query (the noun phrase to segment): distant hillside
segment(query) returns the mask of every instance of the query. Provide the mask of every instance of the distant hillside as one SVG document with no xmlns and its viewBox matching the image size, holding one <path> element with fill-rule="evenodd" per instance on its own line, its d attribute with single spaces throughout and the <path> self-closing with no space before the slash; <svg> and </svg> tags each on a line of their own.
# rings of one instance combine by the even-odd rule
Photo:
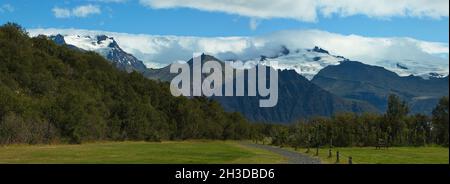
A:
<svg viewBox="0 0 450 184">
<path fill-rule="evenodd" d="M 287 123 L 302 119 L 310 118 L 316 116 L 330 116 L 339 112 L 376 112 L 376 109 L 369 104 L 362 102 L 346 100 L 334 95 L 329 92 L 322 89 L 294 71 L 295 70 L 279 70 L 279 98 L 278 103 L 275 107 L 269 108 L 259 108 L 259 96 L 253 97 L 246 96 L 242 97 L 232 96 L 234 97 L 220 97 L 214 96 L 213 99 L 219 101 L 222 106 L 229 112 L 239 112 L 249 119 L 255 121 Z M 152 79 L 158 79 L 164 81 L 170 81 L 177 74 L 170 74 L 170 66 L 160 69 L 154 69 L 144 75 Z M 212 60 L 219 61 L 218 59 L 207 55 L 202 55 L 201 58 L 202 63 Z M 192 58 L 188 63 L 192 66 Z"/>
<path fill-rule="evenodd" d="M 385 111 L 387 106 L 387 98 L 389 94 L 396 94 L 408 102 L 411 108 L 411 112 L 416 113 L 423 113 L 430 114 L 432 110 L 436 105 L 441 97 L 449 95 L 449 83 L 448 76 L 443 78 L 436 78 L 424 79 L 421 77 L 412 76 L 402 77 L 393 72 L 387 70 L 381 67 L 368 65 L 359 62 L 351 61 L 347 61 L 335 66 L 329 66 L 320 71 L 311 82 L 341 97 L 356 100 L 365 101 L 376 107 L 381 111 Z"/>
</svg>

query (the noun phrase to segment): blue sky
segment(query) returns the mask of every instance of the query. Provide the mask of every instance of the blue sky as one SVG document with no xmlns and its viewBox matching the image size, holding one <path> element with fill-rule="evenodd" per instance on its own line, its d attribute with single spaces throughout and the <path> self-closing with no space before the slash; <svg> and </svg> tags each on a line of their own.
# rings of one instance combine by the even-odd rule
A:
<svg viewBox="0 0 450 184">
<path fill-rule="evenodd" d="M 99 30 L 137 34 L 176 35 L 209 37 L 218 36 L 247 36 L 262 35 L 282 30 L 311 29 L 317 29 L 346 35 L 353 34 L 370 37 L 409 37 L 427 41 L 448 43 L 449 28 L 448 7 L 437 17 L 433 15 L 428 16 L 424 13 L 419 16 L 411 15 L 398 15 L 386 13 L 380 16 L 375 16 L 369 12 L 356 13 L 349 15 L 340 12 L 330 15 L 318 12 L 313 21 L 302 15 L 298 18 L 269 13 L 261 15 L 250 11 L 234 11 L 227 9 L 209 10 L 212 6 L 199 7 L 198 5 L 175 6 L 169 4 L 167 8 L 161 8 L 159 4 L 149 5 L 145 1 L 133 0 L 118 2 L 123 0 L 23 0 L 0 0 L 0 22 L 4 23 L 8 21 L 17 22 L 28 29 L 39 28 L 70 28 L 94 30 Z M 75 15 L 74 11 L 76 7 L 89 5 L 95 7 L 98 12 Z M 55 8 L 69 11 L 70 15 L 63 17 L 56 17 Z M 254 27 L 250 26 L 251 22 L 255 23 Z M 175 0 L 167 1 L 177 3 Z"/>
</svg>

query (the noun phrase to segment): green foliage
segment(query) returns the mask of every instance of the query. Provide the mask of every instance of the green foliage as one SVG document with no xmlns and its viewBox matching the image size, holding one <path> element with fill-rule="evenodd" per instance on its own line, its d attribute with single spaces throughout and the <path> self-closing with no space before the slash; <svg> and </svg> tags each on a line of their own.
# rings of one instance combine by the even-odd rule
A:
<svg viewBox="0 0 450 184">
<path fill-rule="evenodd" d="M 345 113 L 338 114 L 330 118 L 314 118 L 307 121 L 299 122 L 289 127 L 287 134 L 286 129 L 274 128 L 271 129 L 276 132 L 270 135 L 273 139 L 272 144 L 279 145 L 288 145 L 294 147 L 304 147 L 308 148 L 330 146 L 328 147 L 376 146 L 380 140 L 384 140 L 390 146 L 421 146 L 437 144 L 445 146 L 448 146 L 449 129 L 448 112 L 448 97 L 442 98 L 439 104 L 433 112 L 433 118 L 421 114 L 409 115 L 407 106 L 396 96 L 390 96 L 387 112 L 383 115 L 368 113 L 363 114 Z"/>
<path fill-rule="evenodd" d="M 386 123 L 384 127 L 384 131 L 388 133 L 388 141 L 389 141 L 394 144 L 402 144 L 404 140 L 404 135 L 402 135 L 402 130 L 406 128 L 406 117 L 409 112 L 409 109 L 405 102 L 401 100 L 398 96 L 394 95 L 390 95 L 388 98 L 388 107 L 384 116 L 384 122 Z"/>
<path fill-rule="evenodd" d="M 147 79 L 139 73 L 127 73 L 117 69 L 102 57 L 95 53 L 78 51 L 64 46 L 59 46 L 44 36 L 29 38 L 25 30 L 16 24 L 9 23 L 0 27 L 0 144 L 23 143 L 46 143 L 58 141 L 78 144 L 86 141 L 101 140 L 136 140 L 157 141 L 171 139 L 242 139 L 250 137 L 250 124 L 239 114 L 226 112 L 215 102 L 205 98 L 188 99 L 184 97 L 173 97 L 170 92 L 168 83 L 162 83 Z"/>
<path fill-rule="evenodd" d="M 437 106 L 433 111 L 433 116 L 432 120 L 434 127 L 433 131 L 436 136 L 436 140 L 435 141 L 439 144 L 441 144 L 448 147 L 449 145 L 449 101 L 448 97 L 443 97 L 445 98 L 442 98 Z"/>
</svg>

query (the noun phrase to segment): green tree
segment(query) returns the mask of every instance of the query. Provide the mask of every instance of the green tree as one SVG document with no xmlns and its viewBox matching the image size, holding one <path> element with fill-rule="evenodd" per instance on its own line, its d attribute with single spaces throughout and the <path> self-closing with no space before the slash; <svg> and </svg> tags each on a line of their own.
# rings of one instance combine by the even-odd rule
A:
<svg viewBox="0 0 450 184">
<path fill-rule="evenodd" d="M 439 103 L 433 111 L 432 113 L 433 115 L 432 120 L 434 128 L 434 133 L 436 137 L 436 141 L 437 143 L 448 147 L 449 143 L 449 101 L 448 97 L 443 97 L 439 102 Z"/>
<path fill-rule="evenodd" d="M 384 131 L 386 131 L 388 135 L 388 139 L 387 141 L 391 144 L 395 144 L 399 145 L 404 143 L 405 139 L 403 135 L 406 126 L 405 119 L 407 116 L 409 112 L 409 108 L 405 101 L 403 101 L 397 96 L 392 94 L 388 98 L 388 107 L 386 113 L 384 117 L 385 124 Z"/>
</svg>

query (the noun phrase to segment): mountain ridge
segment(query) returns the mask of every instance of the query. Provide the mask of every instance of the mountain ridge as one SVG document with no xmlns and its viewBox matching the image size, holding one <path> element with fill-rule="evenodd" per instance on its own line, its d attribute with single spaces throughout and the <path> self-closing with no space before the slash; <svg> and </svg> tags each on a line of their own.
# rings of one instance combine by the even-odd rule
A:
<svg viewBox="0 0 450 184">
<path fill-rule="evenodd" d="M 260 96 L 245 96 L 241 97 L 235 96 L 231 97 L 219 96 L 212 96 L 211 98 L 218 101 L 226 111 L 233 112 L 240 112 L 247 118 L 253 121 L 280 123 L 289 123 L 301 119 L 305 119 L 317 116 L 331 116 L 337 113 L 349 111 L 358 113 L 367 112 L 376 112 L 376 109 L 370 105 L 363 102 L 342 99 L 312 83 L 310 81 L 293 70 L 278 70 L 279 88 L 279 96 L 278 103 L 275 107 L 263 108 L 259 107 L 259 100 L 264 98 Z M 157 80 L 169 81 L 178 74 L 169 74 L 170 69 L 170 65 L 161 69 L 153 69 L 151 74 L 147 73 L 147 77 Z M 201 61 L 203 63 L 210 60 L 218 61 L 222 63 L 224 62 L 212 56 L 202 54 Z M 192 70 L 192 58 L 187 62 Z M 266 69 L 271 66 L 258 65 L 254 67 L 266 67 Z M 244 75 L 248 77 L 248 70 L 244 70 Z M 203 79 L 207 75 L 201 75 Z M 247 87 L 244 92 L 247 94 Z M 235 77 L 232 81 L 236 82 Z M 233 69 L 236 70 L 243 70 L 241 69 Z"/>
<path fill-rule="evenodd" d="M 387 98 L 390 94 L 395 94 L 401 97 L 410 104 L 412 113 L 423 112 L 429 114 L 434 106 L 441 97 L 448 95 L 448 76 L 441 78 L 433 78 L 426 79 L 416 76 L 400 76 L 394 72 L 388 70 L 382 67 L 368 65 L 355 61 L 348 61 L 335 66 L 329 66 L 320 71 L 314 78 L 312 82 L 326 90 L 331 91 L 338 96 L 349 99 L 362 100 L 370 103 L 382 111 L 386 110 Z M 429 102 L 425 103 L 427 99 Z"/>
</svg>

